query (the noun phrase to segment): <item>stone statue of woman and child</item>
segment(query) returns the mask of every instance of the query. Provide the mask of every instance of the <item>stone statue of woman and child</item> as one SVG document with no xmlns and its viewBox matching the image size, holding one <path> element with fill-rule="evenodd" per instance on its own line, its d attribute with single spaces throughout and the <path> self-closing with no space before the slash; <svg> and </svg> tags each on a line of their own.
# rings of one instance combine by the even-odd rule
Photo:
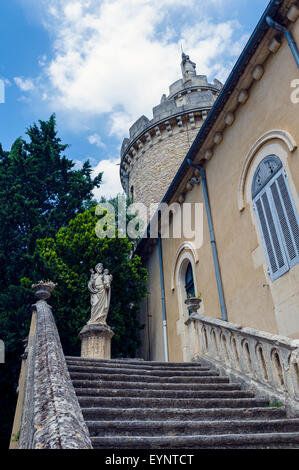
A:
<svg viewBox="0 0 299 470">
<path fill-rule="evenodd" d="M 79 336 L 81 340 L 81 357 L 90 358 L 110 359 L 111 355 L 111 339 L 114 334 L 110 327 L 106 323 L 111 297 L 111 284 L 113 278 L 108 269 L 104 269 L 103 263 L 99 263 L 95 266 L 95 270 L 91 269 L 91 276 L 88 285 L 88 289 L 91 295 L 90 299 L 91 305 L 91 315 L 90 319 L 80 333 Z"/>
<path fill-rule="evenodd" d="M 113 278 L 108 269 L 104 269 L 103 263 L 98 263 L 95 267 L 95 271 L 92 269 L 90 270 L 91 274 L 90 280 L 88 284 L 88 289 L 91 294 L 91 317 L 87 324 L 102 324 L 107 325 L 106 321 L 109 309 L 110 302 L 111 296 L 111 283 Z"/>
</svg>

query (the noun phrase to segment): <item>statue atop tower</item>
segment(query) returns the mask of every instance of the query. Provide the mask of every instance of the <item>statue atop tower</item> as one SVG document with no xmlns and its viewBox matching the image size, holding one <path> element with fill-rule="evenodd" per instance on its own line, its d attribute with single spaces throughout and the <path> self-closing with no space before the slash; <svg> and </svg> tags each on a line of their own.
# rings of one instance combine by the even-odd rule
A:
<svg viewBox="0 0 299 470">
<path fill-rule="evenodd" d="M 216 78 L 211 84 L 208 80 L 206 75 L 196 75 L 196 64 L 190 60 L 189 56 L 182 51 L 181 66 L 182 76 L 169 86 L 169 95 L 163 94 L 160 103 L 153 108 L 153 118 L 149 119 L 143 115 L 129 128 L 129 138 L 125 137 L 121 149 L 120 175 L 123 188 L 133 201 L 142 203 L 149 207 L 151 203 L 160 203 L 165 193 L 194 140 L 216 100 L 223 85 Z"/>
<path fill-rule="evenodd" d="M 181 69 L 182 71 L 184 85 L 187 82 L 192 80 L 193 79 L 191 78 L 196 76 L 196 64 L 190 60 L 190 57 L 183 52 L 182 55 Z"/>
</svg>

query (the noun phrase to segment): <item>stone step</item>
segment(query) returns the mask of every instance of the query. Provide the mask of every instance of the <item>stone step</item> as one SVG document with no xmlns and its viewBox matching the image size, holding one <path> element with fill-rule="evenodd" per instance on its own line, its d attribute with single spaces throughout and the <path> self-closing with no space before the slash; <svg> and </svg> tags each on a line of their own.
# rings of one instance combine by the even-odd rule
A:
<svg viewBox="0 0 299 470">
<path fill-rule="evenodd" d="M 238 420 L 247 421 L 253 419 L 265 419 L 270 420 L 283 418 L 287 415 L 284 407 L 278 408 L 261 407 L 251 408 L 205 408 L 199 408 L 195 409 L 189 408 L 182 409 L 172 408 L 119 408 L 99 406 L 100 407 L 82 407 L 82 412 L 85 420 L 88 421 L 100 420 L 113 422 L 113 420 L 121 421 L 142 420 L 161 421 L 172 420 L 176 421 L 207 420 Z"/>
<path fill-rule="evenodd" d="M 149 366 L 153 367 L 158 366 L 166 366 L 170 368 L 173 367 L 194 367 L 201 364 L 198 362 L 165 362 L 149 361 L 145 361 L 141 359 L 109 359 L 111 360 L 103 359 L 89 359 L 85 358 L 77 357 L 66 356 L 67 363 L 70 361 L 76 361 L 80 363 L 83 362 L 90 362 L 98 364 L 106 363 L 113 364 L 127 364 L 132 365 L 134 364 L 142 366 Z"/>
<path fill-rule="evenodd" d="M 241 385 L 236 383 L 200 383 L 196 384 L 172 383 L 162 383 L 140 382 L 126 382 L 126 383 L 119 381 L 107 381 L 107 382 L 99 380 L 73 380 L 73 384 L 75 389 L 86 388 L 101 388 L 102 390 L 107 389 L 116 389 L 123 388 L 135 390 L 166 390 L 189 391 L 212 390 L 241 390 Z"/>
<path fill-rule="evenodd" d="M 186 371 L 186 370 L 195 372 L 199 370 L 216 370 L 210 367 L 203 366 L 198 363 L 193 363 L 193 366 L 185 367 L 183 362 L 179 367 L 178 365 L 169 367 L 166 362 L 164 366 L 159 365 L 144 365 L 141 361 L 141 365 L 126 363 L 123 364 L 118 362 L 114 363 L 109 361 L 83 360 L 79 361 L 75 360 L 68 360 L 67 363 L 69 367 L 72 366 L 84 367 L 85 368 L 94 367 L 98 369 L 107 368 L 112 369 L 116 368 L 123 369 L 141 370 L 156 371 L 171 371 L 175 370 L 180 371 Z"/>
<path fill-rule="evenodd" d="M 228 377 L 215 375 L 215 373 L 207 374 L 209 373 L 204 373 L 194 377 L 184 376 L 177 376 L 169 377 L 157 376 L 125 374 L 111 374 L 84 372 L 80 372 L 70 371 L 70 375 L 73 380 L 92 380 L 115 381 L 117 377 L 117 381 L 130 382 L 134 382 L 163 383 L 181 383 L 185 384 L 190 383 L 190 384 L 205 383 L 229 383 Z"/>
<path fill-rule="evenodd" d="M 164 398 L 183 399 L 218 398 L 253 398 L 255 393 L 243 391 L 212 390 L 202 391 L 193 391 L 161 390 L 144 390 L 136 389 L 138 390 L 128 389 L 110 389 L 82 388 L 74 388 L 78 397 L 97 397 L 95 398 L 104 397 L 126 397 L 134 399 L 137 398 Z"/>
<path fill-rule="evenodd" d="M 93 437 L 92 442 L 94 448 L 117 449 L 176 449 L 198 449 L 202 448 L 207 449 L 238 449 L 242 448 L 246 449 L 255 448 L 299 448 L 299 432 L 297 433 L 265 433 L 257 434 L 253 433 L 241 434 L 233 434 L 211 435 L 182 436 L 156 437 L 150 436 Z"/>
<path fill-rule="evenodd" d="M 260 398 L 230 398 L 184 399 L 152 398 L 111 397 L 79 397 L 78 398 L 81 407 L 97 407 L 101 406 L 105 407 L 130 408 L 166 408 L 164 407 L 174 408 L 239 408 L 266 407 L 269 403 L 268 399 Z"/>
<path fill-rule="evenodd" d="M 161 421 L 116 421 L 86 421 L 91 437 L 120 436 L 181 436 L 186 435 L 190 436 L 199 435 L 240 434 L 257 433 L 271 433 L 294 432 L 299 433 L 299 419 L 280 419 L 278 420 L 254 420 L 244 421 L 232 420 L 226 421 L 222 420 L 206 421 Z"/>
<path fill-rule="evenodd" d="M 255 397 L 254 392 L 242 390 L 241 383 L 231 383 L 228 377 L 220 375 L 217 370 L 202 366 L 198 363 L 155 363 L 138 360 L 101 360 L 67 357 L 68 367 L 83 414 L 91 435 L 94 448 L 115 449 L 175 449 L 274 448 L 299 448 L 299 419 L 286 419 L 286 408 L 270 408 L 268 399 Z"/>
<path fill-rule="evenodd" d="M 176 369 L 170 370 L 165 370 L 161 369 L 157 370 L 147 369 L 139 369 L 123 368 L 103 367 L 85 366 L 69 365 L 68 368 L 70 372 L 86 372 L 102 374 L 131 374 L 139 376 L 152 376 L 167 377 L 178 376 L 194 377 L 204 375 L 217 375 L 217 372 L 208 368 L 198 368 L 195 370 Z"/>
</svg>

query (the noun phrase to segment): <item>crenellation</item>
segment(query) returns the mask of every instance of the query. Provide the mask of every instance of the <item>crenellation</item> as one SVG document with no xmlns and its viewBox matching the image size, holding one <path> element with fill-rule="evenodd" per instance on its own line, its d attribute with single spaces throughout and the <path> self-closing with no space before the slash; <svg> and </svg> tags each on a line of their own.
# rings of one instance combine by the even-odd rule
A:
<svg viewBox="0 0 299 470">
<path fill-rule="evenodd" d="M 208 112 L 209 111 L 205 110 L 203 111 L 202 112 L 202 119 L 205 120 L 207 118 Z"/>
<path fill-rule="evenodd" d="M 166 121 L 165 123 L 165 127 L 168 133 L 168 135 L 172 135 L 172 127 L 169 121 Z"/>
<path fill-rule="evenodd" d="M 195 128 L 195 120 L 194 113 L 190 113 L 189 116 L 189 121 L 191 125 L 191 128 Z"/>
<path fill-rule="evenodd" d="M 136 142 L 139 150 L 140 151 L 144 153 L 145 151 L 144 145 L 143 144 L 140 139 Z"/>
<path fill-rule="evenodd" d="M 203 122 L 213 105 L 223 84 L 217 80 L 210 84 L 205 75 L 196 75 L 195 63 L 191 62 L 188 55 L 183 54 L 181 64 L 183 77 L 169 86 L 169 96 L 162 95 L 160 104 L 153 108 L 153 119 L 149 120 L 145 115 L 141 116 L 129 129 L 130 139 L 125 138 L 122 145 L 120 170 L 122 186 L 126 191 L 128 186 L 134 186 L 134 200 L 148 204 L 152 202 L 160 202 L 164 194 L 164 189 L 169 185 Z M 125 175 L 129 177 L 129 184 Z"/>
<path fill-rule="evenodd" d="M 181 133 L 184 129 L 183 126 L 182 117 L 180 116 L 176 118 L 177 124 L 179 128 L 179 130 Z"/>
<path fill-rule="evenodd" d="M 161 133 L 159 127 L 160 126 L 156 126 L 154 129 L 156 134 L 156 137 L 159 139 L 157 140 L 161 140 Z"/>
<path fill-rule="evenodd" d="M 151 147 L 153 144 L 152 138 L 149 132 L 148 131 L 145 135 L 146 141 L 149 147 Z"/>
</svg>

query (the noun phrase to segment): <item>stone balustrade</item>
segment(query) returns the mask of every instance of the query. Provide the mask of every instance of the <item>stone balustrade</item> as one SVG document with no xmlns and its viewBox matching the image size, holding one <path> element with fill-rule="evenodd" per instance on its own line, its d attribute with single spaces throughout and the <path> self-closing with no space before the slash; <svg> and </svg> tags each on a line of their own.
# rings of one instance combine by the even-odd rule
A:
<svg viewBox="0 0 299 470">
<path fill-rule="evenodd" d="M 90 437 L 81 410 L 68 370 L 54 318 L 50 307 L 45 300 L 38 300 L 33 309 L 33 314 L 28 343 L 23 357 L 23 361 L 19 384 L 19 394 L 12 439 L 11 448 L 28 449 L 87 449 L 92 448 Z"/>
<path fill-rule="evenodd" d="M 241 380 L 245 387 L 254 390 L 257 395 L 269 397 L 269 399 L 279 401 L 285 405 L 289 416 L 299 416 L 299 340 L 294 340 L 285 337 L 274 335 L 209 317 L 193 314 L 186 323 L 190 347 L 189 352 L 190 359 L 204 361 L 211 363 L 221 372 L 228 374 L 232 380 Z"/>
</svg>

